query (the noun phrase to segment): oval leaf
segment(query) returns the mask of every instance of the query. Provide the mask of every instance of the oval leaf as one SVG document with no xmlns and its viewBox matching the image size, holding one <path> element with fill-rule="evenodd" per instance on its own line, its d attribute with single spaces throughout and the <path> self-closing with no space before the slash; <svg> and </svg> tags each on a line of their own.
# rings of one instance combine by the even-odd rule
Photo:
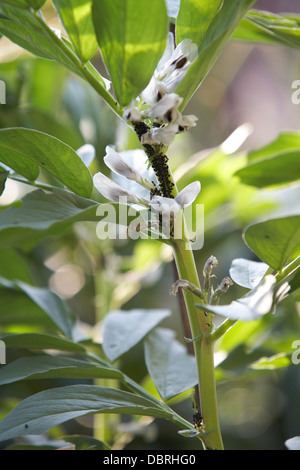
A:
<svg viewBox="0 0 300 470">
<path fill-rule="evenodd" d="M 273 268 L 279 271 L 283 268 L 297 247 L 300 243 L 300 215 L 293 215 L 289 216 L 277 218 L 272 218 L 259 222 L 247 226 L 243 235 L 245 241 L 251 250 L 263 261 Z"/>
<path fill-rule="evenodd" d="M 177 17 L 176 28 L 176 39 L 178 43 L 185 39 L 190 39 L 199 46 L 209 25 L 220 8 L 224 0 L 203 0 L 200 2 L 197 0 L 181 0 L 179 12 Z"/>
<path fill-rule="evenodd" d="M 171 330 L 162 328 L 157 328 L 148 335 L 145 344 L 145 356 L 147 368 L 152 379 L 159 393 L 163 399 L 170 398 L 183 392 L 191 388 L 197 384 L 198 380 L 195 357 L 188 354 L 187 349 L 173 337 L 175 333 Z"/>
<path fill-rule="evenodd" d="M 103 342 L 102 344 L 104 352 L 109 360 L 113 361 L 129 350 L 145 337 L 154 327 L 171 314 L 170 310 L 153 310 L 136 309 L 129 311 L 117 311 L 111 312 L 104 318 L 103 333 Z"/>
<path fill-rule="evenodd" d="M 247 12 L 255 2 L 255 0 L 232 0 L 226 1 L 211 22 L 203 38 L 199 47 L 197 60 L 193 63 L 185 76 L 178 86 L 176 91 L 180 96 L 184 97 L 181 107 L 182 110 L 207 75 L 216 60 L 224 47 L 231 37 L 235 29 Z"/>
<path fill-rule="evenodd" d="M 265 187 L 290 183 L 300 179 L 300 150 L 289 151 L 283 152 L 263 158 L 251 160 L 249 164 L 235 173 L 235 175 L 239 177 L 244 184 L 252 185 L 258 187 Z"/>
<path fill-rule="evenodd" d="M 269 267 L 267 264 L 241 258 L 233 260 L 229 272 L 230 276 L 233 281 L 237 284 L 243 287 L 251 289 L 255 288 L 259 283 Z"/>
<path fill-rule="evenodd" d="M 15 161 L 21 161 L 25 163 L 29 166 L 33 163 L 35 167 L 38 165 L 44 168 L 70 189 L 76 193 L 84 197 L 89 197 L 92 191 L 93 186 L 91 174 L 78 155 L 73 149 L 56 138 L 44 133 L 29 129 L 20 128 L 0 129 L 0 160 L 15 169 Z M 30 179 L 35 179 L 37 176 Z"/>
<path fill-rule="evenodd" d="M 92 1 L 90 0 L 53 0 L 54 4 L 57 10 L 77 54 L 83 62 L 90 60 L 96 52 L 98 47 L 97 41 L 94 30 L 91 13 Z"/>
<path fill-rule="evenodd" d="M 148 2 L 137 0 L 94 0 L 92 9 L 95 31 L 104 61 L 112 82 L 117 99 L 120 105 L 125 106 L 138 96 L 143 89 L 148 85 L 157 64 L 165 49 L 168 26 L 168 18 L 165 2 L 161 0 L 152 0 Z"/>
</svg>

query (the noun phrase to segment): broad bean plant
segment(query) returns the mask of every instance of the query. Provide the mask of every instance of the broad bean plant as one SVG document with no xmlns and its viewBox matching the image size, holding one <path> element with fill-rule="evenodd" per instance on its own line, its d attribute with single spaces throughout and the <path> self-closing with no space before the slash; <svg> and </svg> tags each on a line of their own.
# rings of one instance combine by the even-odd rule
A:
<svg viewBox="0 0 300 470">
<path fill-rule="evenodd" d="M 43 435 L 49 448 L 71 445 L 76 449 L 123 449 L 132 438 L 131 426 L 121 427 L 125 414 L 136 429 L 143 429 L 157 419 L 168 421 L 180 447 L 188 441 L 205 450 L 224 450 L 216 381 L 233 380 L 240 373 L 277 373 L 288 368 L 298 373 L 299 317 L 295 308 L 299 290 L 300 208 L 266 217 L 254 197 L 277 188 L 296 187 L 300 177 L 300 132 L 284 132 L 262 148 L 238 153 L 249 133 L 249 126 L 242 124 L 228 139 L 194 158 L 189 156 L 188 138 L 206 118 L 186 111 L 227 43 L 240 41 L 299 50 L 300 17 L 295 14 L 278 15 L 255 9 L 255 0 L 52 0 L 2 0 L 0 7 L 0 35 L 26 53 L 18 79 L 30 82 L 31 99 L 44 111 L 54 103 L 60 111 L 50 118 L 40 111 L 15 120 L 8 114 L 9 96 L 2 100 L 0 139 L 0 189 L 4 197 L 12 183 L 22 196 L 4 205 L 0 213 L 1 275 L 1 354 L 0 379 L 4 406 L 0 428 L 0 437 L 4 447 L 39 448 L 32 436 Z M 250 258 L 233 257 L 227 273 L 217 275 L 224 262 L 213 252 L 205 256 L 206 230 L 211 234 L 223 230 L 221 212 L 226 219 L 226 204 L 215 202 L 215 220 L 205 209 L 210 200 L 205 192 L 213 180 L 211 197 L 224 189 L 221 172 L 226 172 L 227 201 L 236 202 L 242 197 L 252 210 L 243 220 L 240 236 Z M 50 245 L 72 253 L 73 271 L 66 270 L 55 284 L 71 284 L 71 295 L 60 295 L 51 282 Z M 150 283 L 151 297 L 143 302 L 143 279 L 172 264 L 175 273 L 173 283 Z M 72 288 L 84 270 L 95 290 L 86 293 L 84 302 L 73 300 Z M 66 424 L 94 416 L 88 432 L 69 436 Z M 142 355 L 145 373 L 136 375 L 128 365 Z M 173 327 L 173 305 L 180 305 L 180 327 Z M 283 437 L 288 448 L 298 447 L 299 437 L 291 435 Z M 61 85 L 69 76 L 69 101 L 61 98 Z M 190 413 L 181 413 L 178 404 L 188 401 Z M 126 308 L 136 295 L 141 305 Z M 68 123 L 77 121 L 78 133 Z M 175 147 L 182 158 L 173 157 Z M 130 249 L 139 251 L 132 259 Z M 97 313 L 90 322 L 91 309 Z M 234 254 L 235 237 L 230 246 Z"/>
</svg>

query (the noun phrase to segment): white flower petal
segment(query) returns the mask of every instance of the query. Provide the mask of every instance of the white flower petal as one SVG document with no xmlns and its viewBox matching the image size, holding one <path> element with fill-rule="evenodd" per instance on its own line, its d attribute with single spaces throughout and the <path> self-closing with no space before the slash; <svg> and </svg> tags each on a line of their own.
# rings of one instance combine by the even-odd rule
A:
<svg viewBox="0 0 300 470">
<path fill-rule="evenodd" d="M 142 135 L 141 141 L 143 145 L 146 144 L 153 145 L 157 144 L 161 145 L 168 146 L 173 142 L 175 136 L 178 131 L 178 126 L 174 124 L 172 125 L 171 125 L 159 128 L 154 128 L 152 131 Z"/>
<path fill-rule="evenodd" d="M 153 119 L 162 122 L 174 122 L 180 117 L 180 113 L 176 110 L 181 103 L 183 99 L 175 93 L 165 94 L 156 104 L 152 106 L 148 112 L 148 116 Z"/>
<path fill-rule="evenodd" d="M 159 81 L 153 76 L 150 81 L 148 85 L 143 91 L 140 96 L 144 102 L 150 105 L 154 105 L 156 103 L 167 93 L 167 89 L 165 85 L 161 82 Z"/>
<path fill-rule="evenodd" d="M 150 206 L 153 211 L 157 213 L 171 213 L 169 212 L 177 213 L 181 208 L 179 204 L 177 203 L 176 199 L 169 198 L 161 196 L 154 196 L 150 202 Z"/>
<path fill-rule="evenodd" d="M 193 43 L 191 39 L 184 39 L 176 48 L 173 52 L 171 56 L 157 71 L 157 78 L 165 82 L 168 87 L 168 81 L 171 77 L 174 72 L 176 76 L 178 75 L 182 79 L 191 63 L 196 59 L 198 54 L 198 50 L 197 45 Z M 173 81 L 175 77 L 173 75 L 172 80 Z"/>
<path fill-rule="evenodd" d="M 113 171 L 120 175 L 125 176 L 125 177 L 136 181 L 140 181 L 140 175 L 136 172 L 134 168 L 127 164 L 127 163 L 122 157 L 122 156 L 111 148 L 107 146 L 106 149 L 106 155 L 104 159 L 105 164 Z"/>
<path fill-rule="evenodd" d="M 140 200 L 133 194 L 123 189 L 103 174 L 99 172 L 93 176 L 93 181 L 94 185 L 100 194 L 101 194 L 106 198 L 114 202 L 120 202 L 120 198 L 125 198 L 127 203 L 132 203 L 139 204 Z"/>
<path fill-rule="evenodd" d="M 181 115 L 179 119 L 176 122 L 176 123 L 179 127 L 180 132 L 181 131 L 185 131 L 191 128 L 196 126 L 196 123 L 198 119 L 195 115 Z"/>
<path fill-rule="evenodd" d="M 186 207 L 193 203 L 196 198 L 201 190 L 201 186 L 199 181 L 195 181 L 187 186 L 177 195 L 175 199 L 179 206 L 182 208 Z"/>
<path fill-rule="evenodd" d="M 130 122 L 139 122 L 142 120 L 142 116 L 138 109 L 134 106 L 124 110 L 123 119 Z"/>
</svg>

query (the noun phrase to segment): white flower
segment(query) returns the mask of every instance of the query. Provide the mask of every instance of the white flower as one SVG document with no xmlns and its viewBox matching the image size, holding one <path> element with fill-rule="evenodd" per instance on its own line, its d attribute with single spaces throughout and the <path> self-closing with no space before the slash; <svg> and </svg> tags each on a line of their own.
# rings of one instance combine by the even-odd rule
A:
<svg viewBox="0 0 300 470">
<path fill-rule="evenodd" d="M 168 213 L 172 213 L 176 214 L 181 208 L 181 206 L 177 203 L 176 199 L 169 198 L 161 196 L 154 196 L 150 202 L 150 206 L 152 211 L 156 213 L 160 213 L 164 214 Z"/>
<path fill-rule="evenodd" d="M 198 49 L 196 45 L 189 39 L 184 39 L 175 49 L 172 54 L 167 60 L 159 62 L 156 75 L 158 79 L 163 81 L 167 87 L 169 92 L 174 90 L 178 84 L 184 76 L 188 68 L 191 64 L 197 57 L 198 53 Z M 161 58 L 164 59 L 164 56 Z"/>
<path fill-rule="evenodd" d="M 177 121 L 176 122 L 179 128 L 179 131 L 185 131 L 191 128 L 196 126 L 196 121 L 199 119 L 194 115 L 181 115 Z"/>
<path fill-rule="evenodd" d="M 183 100 L 180 96 L 175 93 L 165 94 L 157 103 L 153 105 L 147 113 L 149 117 L 153 119 L 161 122 L 165 122 L 174 123 L 178 119 L 179 119 L 181 115 L 177 109 Z"/>
<path fill-rule="evenodd" d="M 140 204 L 142 201 L 132 193 L 123 189 L 117 184 L 100 172 L 96 173 L 93 178 L 94 185 L 101 195 L 102 195 L 106 198 L 114 202 L 120 202 L 120 198 L 126 200 L 126 203 Z"/>
<path fill-rule="evenodd" d="M 138 109 L 136 107 L 132 106 L 132 107 L 125 109 L 125 110 L 123 114 L 123 119 L 126 121 L 135 122 L 139 122 L 142 120 L 142 116 Z"/>
<path fill-rule="evenodd" d="M 174 199 L 161 196 L 154 196 L 150 202 L 150 206 L 153 211 L 157 213 L 172 213 L 176 214 L 179 210 L 183 209 L 193 203 L 196 198 L 201 190 L 201 186 L 199 180 L 190 184 L 183 189 Z"/>
<path fill-rule="evenodd" d="M 106 148 L 106 155 L 104 159 L 105 164 L 113 171 L 118 174 L 136 182 L 140 184 L 150 190 L 152 190 L 154 187 L 152 183 L 141 175 L 141 174 L 125 161 L 123 157 L 118 153 L 108 146 Z"/>
<path fill-rule="evenodd" d="M 178 127 L 176 124 L 172 124 L 167 126 L 159 128 L 154 128 L 153 130 L 142 135 L 141 140 L 142 145 L 148 144 L 150 145 L 161 144 L 165 146 L 169 146 L 172 142 L 174 138 L 178 131 Z"/>
<path fill-rule="evenodd" d="M 189 39 L 184 39 L 174 50 L 174 37 L 172 33 L 169 33 L 168 38 L 167 45 L 164 53 L 158 64 L 150 83 L 142 93 L 141 97 L 147 104 L 152 105 L 160 100 L 167 93 L 172 93 L 177 87 L 180 82 L 183 78 L 192 62 L 197 58 L 198 52 L 197 46 Z"/>
<path fill-rule="evenodd" d="M 194 181 L 196 182 L 191 183 L 182 190 L 175 198 L 177 202 L 181 207 L 182 208 L 184 208 L 192 204 L 200 192 L 201 188 L 200 182 L 198 181 Z"/>
<path fill-rule="evenodd" d="M 161 82 L 153 76 L 145 90 L 141 93 L 141 97 L 144 102 L 150 105 L 153 105 L 162 99 L 162 98 L 168 91 L 166 86 Z"/>
</svg>

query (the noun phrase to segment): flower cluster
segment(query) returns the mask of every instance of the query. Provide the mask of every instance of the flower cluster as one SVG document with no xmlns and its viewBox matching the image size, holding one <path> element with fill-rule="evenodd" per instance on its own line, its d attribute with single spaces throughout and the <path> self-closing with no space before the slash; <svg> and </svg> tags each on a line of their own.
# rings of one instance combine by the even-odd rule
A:
<svg viewBox="0 0 300 470">
<path fill-rule="evenodd" d="M 174 92 L 191 64 L 197 57 L 197 46 L 190 40 L 184 40 L 175 49 L 173 45 L 173 35 L 169 34 L 166 49 L 149 84 L 137 99 L 124 113 L 124 119 L 131 122 L 145 150 L 137 150 L 118 153 L 110 147 L 106 147 L 105 163 L 114 174 L 113 181 L 100 172 L 94 176 L 94 184 L 97 190 L 106 198 L 114 202 L 119 202 L 136 205 L 140 208 L 151 212 L 156 218 L 159 228 L 163 231 L 165 225 L 173 226 L 175 220 L 178 216 L 178 212 L 190 205 L 196 198 L 200 191 L 200 182 L 196 181 L 188 185 L 175 198 L 173 191 L 174 184 L 170 176 L 167 163 L 168 158 L 164 153 L 163 147 L 170 145 L 176 134 L 183 132 L 196 125 L 197 118 L 192 115 L 182 115 L 179 109 L 183 99 Z M 144 156 L 143 169 L 132 156 L 139 154 L 139 162 L 141 162 L 141 151 Z M 120 186 L 116 181 L 119 177 L 122 181 Z M 152 170 L 152 174 L 148 173 Z"/>
<path fill-rule="evenodd" d="M 171 144 L 176 134 L 183 132 L 196 125 L 197 117 L 193 115 L 184 115 L 178 110 L 183 100 L 179 95 L 174 92 L 180 82 L 186 73 L 190 65 L 197 58 L 197 46 L 188 39 L 183 40 L 174 50 L 173 39 L 173 35 L 169 33 L 166 49 L 158 65 L 150 82 L 146 88 L 141 94 L 140 98 L 137 103 L 133 103 L 124 113 L 124 119 L 135 124 L 146 121 L 150 124 L 145 126 L 139 136 L 140 140 L 143 145 L 158 145 L 167 146 Z"/>
<path fill-rule="evenodd" d="M 193 203 L 200 191 L 201 187 L 199 181 L 195 181 L 187 186 L 174 198 L 170 198 L 157 195 L 151 197 L 151 193 L 155 188 L 155 183 L 149 179 L 154 176 L 148 177 L 147 173 L 149 173 L 145 164 L 144 172 L 138 170 L 129 164 L 125 159 L 122 154 L 117 152 L 110 147 L 106 147 L 106 153 L 104 160 L 105 164 L 117 175 L 123 176 L 128 180 L 138 183 L 138 185 L 147 190 L 149 198 L 143 197 L 137 188 L 134 192 L 124 188 L 100 172 L 94 175 L 93 179 L 94 185 L 99 192 L 106 198 L 113 202 L 120 202 L 121 198 L 129 204 L 135 204 L 151 210 L 156 214 L 172 214 L 176 215 L 176 213 Z M 140 152 L 138 149 L 129 153 Z M 126 151 L 122 153 L 129 155 Z"/>
</svg>

